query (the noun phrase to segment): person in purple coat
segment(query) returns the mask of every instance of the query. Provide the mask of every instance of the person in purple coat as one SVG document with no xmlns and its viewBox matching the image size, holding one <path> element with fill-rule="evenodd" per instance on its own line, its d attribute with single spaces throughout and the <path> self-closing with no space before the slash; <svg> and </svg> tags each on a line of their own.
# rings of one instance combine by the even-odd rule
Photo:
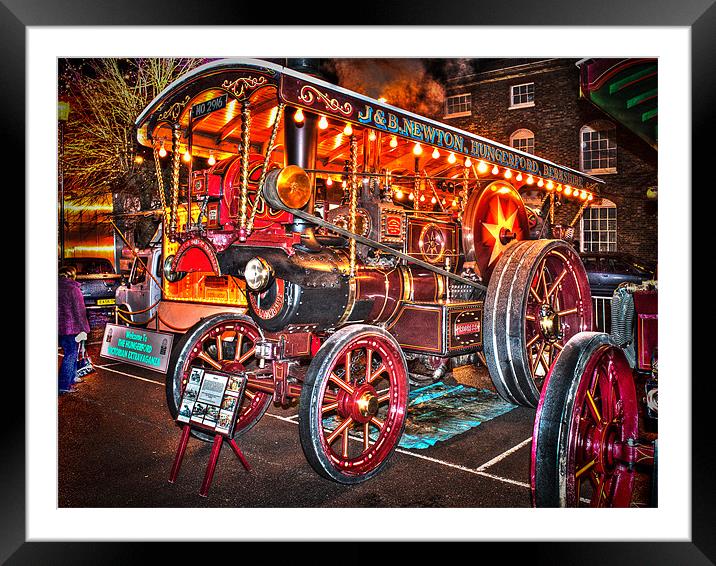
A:
<svg viewBox="0 0 716 566">
<path fill-rule="evenodd" d="M 83 297 L 79 284 L 76 280 L 76 268 L 72 266 L 64 266 L 59 269 L 58 288 L 58 329 L 59 345 L 63 350 L 63 359 L 60 369 L 58 379 L 59 393 L 62 394 L 74 391 L 73 385 L 76 374 L 77 361 L 79 342 L 86 339 L 90 329 Z"/>
</svg>

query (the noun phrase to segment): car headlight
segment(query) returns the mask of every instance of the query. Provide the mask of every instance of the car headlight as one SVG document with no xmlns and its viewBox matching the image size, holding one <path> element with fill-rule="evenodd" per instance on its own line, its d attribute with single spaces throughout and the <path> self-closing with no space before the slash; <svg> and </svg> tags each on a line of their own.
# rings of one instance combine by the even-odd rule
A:
<svg viewBox="0 0 716 566">
<path fill-rule="evenodd" d="M 253 257 L 246 265 L 244 272 L 244 277 L 247 285 L 252 291 L 257 292 L 265 290 L 268 286 L 273 275 L 273 271 L 270 265 L 263 259 L 259 257 Z"/>
</svg>

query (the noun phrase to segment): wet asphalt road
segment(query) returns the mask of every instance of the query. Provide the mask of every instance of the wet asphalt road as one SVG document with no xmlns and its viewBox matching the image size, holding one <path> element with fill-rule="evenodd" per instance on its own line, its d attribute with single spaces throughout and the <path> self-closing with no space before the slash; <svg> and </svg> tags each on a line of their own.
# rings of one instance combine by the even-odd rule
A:
<svg viewBox="0 0 716 566">
<path fill-rule="evenodd" d="M 428 449 L 398 449 L 388 466 L 378 477 L 356 486 L 344 486 L 322 478 L 307 464 L 298 438 L 297 408 L 271 407 L 262 420 L 237 441 L 253 468 L 248 474 L 226 445 L 222 450 L 208 499 L 198 495 L 212 445 L 191 437 L 176 484 L 167 481 L 181 433 L 166 409 L 163 374 L 99 357 L 104 320 L 95 315 L 88 350 L 97 370 L 77 386 L 77 393 L 59 398 L 59 507 L 529 507 L 531 503 L 529 485 L 529 457 L 534 410 L 518 408 Z"/>
</svg>

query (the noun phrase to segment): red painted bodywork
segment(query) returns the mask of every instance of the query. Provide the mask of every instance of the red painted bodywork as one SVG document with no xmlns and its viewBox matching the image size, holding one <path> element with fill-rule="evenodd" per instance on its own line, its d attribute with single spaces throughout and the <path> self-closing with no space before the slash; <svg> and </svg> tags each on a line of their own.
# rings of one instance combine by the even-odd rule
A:
<svg viewBox="0 0 716 566">
<path fill-rule="evenodd" d="M 636 291 L 633 295 L 635 308 L 637 316 L 637 357 L 638 369 L 647 371 L 651 370 L 652 362 L 652 357 L 655 356 L 658 345 L 658 292 L 655 290 Z"/>
</svg>

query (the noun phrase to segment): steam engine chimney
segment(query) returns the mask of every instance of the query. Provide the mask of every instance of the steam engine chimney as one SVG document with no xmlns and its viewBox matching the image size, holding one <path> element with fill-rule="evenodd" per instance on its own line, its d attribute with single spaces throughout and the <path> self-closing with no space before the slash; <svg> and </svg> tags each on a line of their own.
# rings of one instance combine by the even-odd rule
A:
<svg viewBox="0 0 716 566">
<path fill-rule="evenodd" d="M 292 109 L 285 114 L 284 127 L 284 142 L 286 165 L 296 165 L 304 169 L 315 169 L 318 138 L 318 116 L 311 112 L 304 112 L 304 119 L 301 123 L 294 120 L 296 109 Z M 286 66 L 299 72 L 319 78 L 324 78 L 319 69 L 321 59 L 301 58 L 286 60 Z M 305 222 L 297 219 L 294 228 L 299 231 L 303 231 Z M 315 195 L 314 192 L 307 206 L 309 212 L 313 212 Z M 311 184 L 315 186 L 315 174 L 309 173 Z"/>
</svg>

